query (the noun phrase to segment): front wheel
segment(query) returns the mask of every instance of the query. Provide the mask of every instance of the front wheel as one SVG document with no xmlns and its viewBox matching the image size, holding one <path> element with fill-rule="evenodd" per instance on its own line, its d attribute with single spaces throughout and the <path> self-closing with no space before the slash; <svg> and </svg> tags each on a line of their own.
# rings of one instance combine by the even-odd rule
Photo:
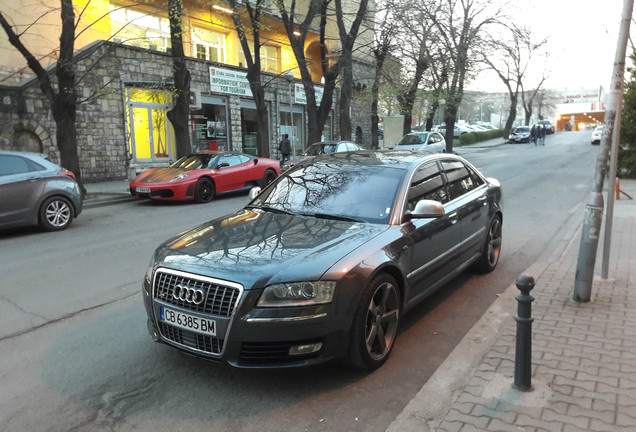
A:
<svg viewBox="0 0 636 432">
<path fill-rule="evenodd" d="M 195 186 L 194 198 L 197 203 L 206 203 L 212 201 L 215 195 L 215 189 L 214 185 L 210 179 L 206 178 L 202 178 L 198 180 Z"/>
<path fill-rule="evenodd" d="M 348 359 L 353 365 L 362 369 L 373 370 L 378 368 L 386 362 L 392 350 L 397 334 L 401 305 L 400 293 L 395 279 L 387 274 L 380 274 L 369 283 L 362 295 L 354 320 L 351 335 L 351 344 Z"/>
<path fill-rule="evenodd" d="M 39 221 L 41 226 L 48 231 L 57 231 L 66 229 L 71 223 L 73 219 L 73 207 L 69 200 L 63 197 L 50 197 L 42 205 L 39 212 Z"/>
<path fill-rule="evenodd" d="M 475 270 L 481 273 L 488 273 L 494 270 L 498 262 L 500 254 L 502 242 L 502 221 L 501 216 L 497 215 L 491 221 L 485 244 L 481 255 L 474 265 Z"/>
</svg>

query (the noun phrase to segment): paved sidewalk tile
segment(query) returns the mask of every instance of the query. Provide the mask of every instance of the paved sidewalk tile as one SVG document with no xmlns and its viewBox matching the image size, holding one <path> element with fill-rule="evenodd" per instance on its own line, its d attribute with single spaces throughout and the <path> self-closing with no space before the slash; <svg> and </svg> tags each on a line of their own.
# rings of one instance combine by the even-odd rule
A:
<svg viewBox="0 0 636 432">
<path fill-rule="evenodd" d="M 636 431 L 636 291 L 636 217 L 619 212 L 613 223 L 612 252 L 610 256 L 609 279 L 594 279 L 591 302 L 579 303 L 572 301 L 581 232 L 580 228 L 562 253 L 554 258 L 538 278 L 531 294 L 535 299 L 532 305 L 532 392 L 523 392 L 513 389 L 516 333 L 515 320 L 508 320 L 499 336 L 436 430 L 442 432 L 491 431 L 547 431 L 551 432 L 588 431 Z M 601 241 L 596 267 L 600 269 Z"/>
</svg>

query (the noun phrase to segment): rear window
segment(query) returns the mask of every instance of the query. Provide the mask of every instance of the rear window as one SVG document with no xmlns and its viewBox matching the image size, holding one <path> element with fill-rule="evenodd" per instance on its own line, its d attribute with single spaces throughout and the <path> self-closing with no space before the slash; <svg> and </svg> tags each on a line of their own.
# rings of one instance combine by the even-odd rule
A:
<svg viewBox="0 0 636 432">
<path fill-rule="evenodd" d="M 46 168 L 30 160 L 20 156 L 14 155 L 0 155 L 0 176 L 19 174 L 23 173 L 46 170 Z"/>
</svg>

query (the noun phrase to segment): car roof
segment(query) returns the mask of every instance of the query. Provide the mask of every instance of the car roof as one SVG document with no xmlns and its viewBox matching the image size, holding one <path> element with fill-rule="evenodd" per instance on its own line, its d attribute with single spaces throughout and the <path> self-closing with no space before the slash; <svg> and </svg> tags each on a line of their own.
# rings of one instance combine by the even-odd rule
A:
<svg viewBox="0 0 636 432">
<path fill-rule="evenodd" d="M 346 140 L 343 140 L 339 141 L 331 141 L 317 142 L 310 144 L 312 145 L 316 145 L 316 146 L 320 145 L 324 146 L 325 145 L 336 145 L 342 143 L 348 143 L 355 144 L 354 142 Z"/>
<path fill-rule="evenodd" d="M 445 158 L 463 160 L 461 157 L 451 154 L 425 151 L 405 150 L 361 150 L 358 151 L 334 153 L 323 155 L 313 159 L 311 163 L 319 165 L 323 164 L 343 166 L 381 166 L 402 169 L 412 169 L 424 162 L 430 160 Z"/>
</svg>

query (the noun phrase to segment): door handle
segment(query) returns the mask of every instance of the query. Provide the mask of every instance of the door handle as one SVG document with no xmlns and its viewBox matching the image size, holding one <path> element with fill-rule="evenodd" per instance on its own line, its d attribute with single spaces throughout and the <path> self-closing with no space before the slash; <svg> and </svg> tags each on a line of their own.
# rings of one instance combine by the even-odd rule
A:
<svg viewBox="0 0 636 432">
<path fill-rule="evenodd" d="M 449 214 L 448 213 L 448 217 L 451 223 L 452 224 L 456 224 L 458 220 L 458 217 L 457 212 L 453 212 Z"/>
</svg>

